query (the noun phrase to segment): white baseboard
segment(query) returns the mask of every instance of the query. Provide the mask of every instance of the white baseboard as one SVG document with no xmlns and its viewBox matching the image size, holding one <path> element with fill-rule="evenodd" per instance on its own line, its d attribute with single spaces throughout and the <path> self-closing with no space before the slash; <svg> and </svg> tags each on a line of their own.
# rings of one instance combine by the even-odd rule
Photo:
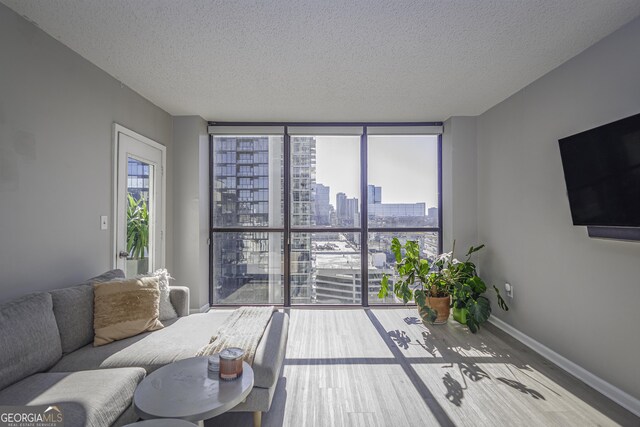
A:
<svg viewBox="0 0 640 427">
<path fill-rule="evenodd" d="M 209 311 L 210 307 L 208 303 L 206 304 L 205 304 L 201 307 L 198 309 L 190 309 L 190 314 L 203 313 L 205 313 Z"/>
<path fill-rule="evenodd" d="M 628 410 L 638 416 L 640 416 L 640 400 L 623 391 L 590 372 L 544 345 L 503 321 L 491 315 L 489 322 L 502 330 L 572 375 L 574 376 Z"/>
</svg>

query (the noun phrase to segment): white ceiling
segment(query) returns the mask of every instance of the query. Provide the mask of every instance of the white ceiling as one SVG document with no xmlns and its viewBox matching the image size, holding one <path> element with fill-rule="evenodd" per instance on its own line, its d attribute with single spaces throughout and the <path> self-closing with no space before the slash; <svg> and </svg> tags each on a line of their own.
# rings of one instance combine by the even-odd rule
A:
<svg viewBox="0 0 640 427">
<path fill-rule="evenodd" d="M 420 121 L 443 120 L 453 115 L 478 115 L 639 15 L 640 0 L 279 0 L 116 0 L 0 0 L 18 13 L 37 23 L 41 28 L 172 115 L 199 115 L 208 120 L 243 121 Z"/>
</svg>

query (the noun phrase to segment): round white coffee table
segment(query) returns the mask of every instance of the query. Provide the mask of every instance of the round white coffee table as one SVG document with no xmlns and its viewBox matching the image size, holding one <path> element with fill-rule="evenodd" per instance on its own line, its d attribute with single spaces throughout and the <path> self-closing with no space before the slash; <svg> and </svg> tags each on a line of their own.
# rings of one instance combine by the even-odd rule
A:
<svg viewBox="0 0 640 427">
<path fill-rule="evenodd" d="M 189 421 L 199 422 L 219 415 L 231 409 L 246 399 L 253 387 L 254 381 L 253 369 L 243 361 L 243 375 L 238 379 L 231 381 L 223 381 L 219 379 L 218 373 L 209 373 L 207 357 L 195 357 L 178 361 L 165 366 L 153 372 L 140 383 L 134 393 L 134 406 L 137 413 L 142 419 L 163 418 L 177 418 Z"/>
</svg>

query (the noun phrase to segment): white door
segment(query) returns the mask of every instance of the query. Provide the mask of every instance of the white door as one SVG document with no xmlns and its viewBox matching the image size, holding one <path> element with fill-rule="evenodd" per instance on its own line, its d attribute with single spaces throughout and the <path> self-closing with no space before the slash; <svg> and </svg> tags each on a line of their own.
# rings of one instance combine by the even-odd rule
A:
<svg viewBox="0 0 640 427">
<path fill-rule="evenodd" d="M 124 271 L 128 277 L 153 271 L 164 266 L 165 244 L 164 240 L 165 224 L 164 219 L 165 181 L 164 172 L 166 160 L 166 147 L 116 124 L 114 128 L 115 151 L 115 220 L 114 235 L 115 247 L 114 266 Z"/>
</svg>

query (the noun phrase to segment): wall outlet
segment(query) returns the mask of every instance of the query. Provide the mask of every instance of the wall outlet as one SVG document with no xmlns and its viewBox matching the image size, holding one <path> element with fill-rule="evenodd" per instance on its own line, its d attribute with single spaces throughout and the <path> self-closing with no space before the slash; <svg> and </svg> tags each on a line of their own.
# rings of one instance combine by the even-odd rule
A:
<svg viewBox="0 0 640 427">
<path fill-rule="evenodd" d="M 513 285 L 512 285 L 509 283 L 505 283 L 504 287 L 505 289 L 506 296 L 512 299 L 513 299 Z"/>
<path fill-rule="evenodd" d="M 100 229 L 103 230 L 107 230 L 108 228 L 108 216 L 101 216 L 100 219 Z"/>
</svg>

